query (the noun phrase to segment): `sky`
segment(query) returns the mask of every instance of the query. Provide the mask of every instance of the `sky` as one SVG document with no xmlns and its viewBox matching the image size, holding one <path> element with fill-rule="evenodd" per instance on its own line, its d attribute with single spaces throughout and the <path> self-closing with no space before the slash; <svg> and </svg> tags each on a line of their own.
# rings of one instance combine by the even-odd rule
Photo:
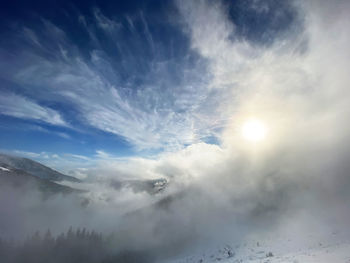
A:
<svg viewBox="0 0 350 263">
<path fill-rule="evenodd" d="M 59 156 L 67 161 L 81 161 L 87 158 L 97 159 L 102 152 L 116 157 L 137 156 L 151 156 L 164 152 L 179 150 L 196 143 L 220 144 L 223 130 L 236 118 L 234 111 L 238 106 L 238 97 L 241 88 L 238 80 L 228 79 L 228 75 L 241 71 L 252 58 L 259 55 L 259 49 L 271 47 L 282 35 L 296 32 L 299 22 L 298 14 L 289 2 L 271 1 L 226 1 L 215 4 L 212 10 L 204 10 L 206 2 L 152 1 L 111 1 L 107 2 L 89 1 L 38 1 L 31 3 L 24 1 L 5 1 L 1 10 L 0 43 L 0 143 L 2 151 L 26 156 L 50 162 Z M 229 52 L 227 59 L 231 61 L 213 61 L 213 55 L 222 60 L 226 53 L 225 46 L 237 44 L 241 50 Z M 226 42 L 215 47 L 215 40 L 222 38 Z M 223 79 L 218 81 L 218 74 L 223 74 Z M 199 11 L 192 10 L 198 5 Z M 212 19 L 214 24 L 207 22 Z"/>
<path fill-rule="evenodd" d="M 238 238 L 259 232 L 290 231 L 302 240 L 307 231 L 331 233 L 335 228 L 348 234 L 350 214 L 349 208 L 350 120 L 350 63 L 350 2 L 346 0 L 314 0 L 304 1 L 252 0 L 220 1 L 198 0 L 174 0 L 168 1 L 118 1 L 109 2 L 85 1 L 6 2 L 0 14 L 0 151 L 28 157 L 84 180 L 91 203 L 86 209 L 77 209 L 79 202 L 60 198 L 49 200 L 41 210 L 36 198 L 28 198 L 28 203 L 14 208 L 3 201 L 11 220 L 15 211 L 19 223 L 10 221 L 5 230 L 25 233 L 19 226 L 31 231 L 40 227 L 51 227 L 58 232 L 72 224 L 107 231 L 118 227 L 126 244 L 142 247 L 183 247 L 190 243 Z M 169 186 L 160 195 L 154 196 L 125 187 L 114 189 L 115 181 L 165 178 Z M 123 215 L 139 210 L 129 218 Z M 161 199 L 163 205 L 153 206 Z"/>
</svg>

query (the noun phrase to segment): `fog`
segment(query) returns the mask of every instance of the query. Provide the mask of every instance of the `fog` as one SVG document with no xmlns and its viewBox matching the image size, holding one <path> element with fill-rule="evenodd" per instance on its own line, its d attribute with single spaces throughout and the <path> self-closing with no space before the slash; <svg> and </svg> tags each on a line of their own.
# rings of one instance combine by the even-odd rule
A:
<svg viewBox="0 0 350 263">
<path fill-rule="evenodd" d="M 217 94 L 222 103 L 215 109 L 227 123 L 223 129 L 217 131 L 219 145 L 198 142 L 182 149 L 165 151 L 149 158 L 128 158 L 121 160 L 111 158 L 99 159 L 94 167 L 84 171 L 86 178 L 85 183 L 70 185 L 90 192 L 78 195 L 54 196 L 43 201 L 39 194 L 14 192 L 10 190 L 0 192 L 1 210 L 0 228 L 3 237 L 20 239 L 38 230 L 45 232 L 48 228 L 56 235 L 68 230 L 70 226 L 85 228 L 108 234 L 115 233 L 117 242 L 116 250 L 140 250 L 155 253 L 160 259 L 203 246 L 231 241 L 240 242 L 250 235 L 294 234 L 301 239 L 306 230 L 328 233 L 334 229 L 347 232 L 349 228 L 350 212 L 350 175 L 349 118 L 350 114 L 349 73 L 350 50 L 348 46 L 350 41 L 350 2 L 343 0 L 331 1 L 294 1 L 289 4 L 296 12 L 294 26 L 270 45 L 259 46 L 244 39 L 235 38 L 235 25 L 229 20 L 224 3 L 204 1 L 177 1 L 176 5 L 183 19 L 183 29 L 189 36 L 193 49 L 208 60 L 212 79 L 208 88 Z M 156 194 L 135 190 L 128 186 L 113 188 L 113 180 L 140 180 L 165 178 L 169 182 L 164 190 Z M 249 117 L 260 118 L 269 129 L 266 139 L 258 143 L 252 143 L 242 139 L 241 126 Z M 82 200 L 89 200 L 83 206 Z"/>
</svg>

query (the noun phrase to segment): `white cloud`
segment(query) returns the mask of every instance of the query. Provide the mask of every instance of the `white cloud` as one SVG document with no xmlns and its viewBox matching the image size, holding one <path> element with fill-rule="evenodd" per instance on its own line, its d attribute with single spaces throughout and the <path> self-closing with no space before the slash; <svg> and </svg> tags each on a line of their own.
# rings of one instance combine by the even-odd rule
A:
<svg viewBox="0 0 350 263">
<path fill-rule="evenodd" d="M 40 157 L 40 153 L 31 152 L 20 150 L 13 150 L 14 151 L 11 151 L 17 155 L 30 158 L 36 158 Z M 5 152 L 7 152 L 6 150 Z"/>
<path fill-rule="evenodd" d="M 166 227 L 160 235 L 173 238 L 186 224 L 193 232 L 182 233 L 185 237 L 196 235 L 212 240 L 216 237 L 222 242 L 226 236 L 239 238 L 247 233 L 259 231 L 297 219 L 299 230 L 319 224 L 331 228 L 329 221 L 340 222 L 347 227 L 350 210 L 346 208 L 349 198 L 348 188 L 350 184 L 348 173 L 350 123 L 348 119 L 350 100 L 348 85 L 350 77 L 347 73 L 350 52 L 348 45 L 350 39 L 349 18 L 341 9 L 350 10 L 347 3 L 337 2 L 338 7 L 329 9 L 326 2 L 317 10 L 304 3 L 296 3 L 298 8 L 305 11 L 304 30 L 295 35 L 277 41 L 270 46 L 255 49 L 247 43 L 229 40 L 226 36 L 234 32 L 220 7 L 207 1 L 197 1 L 193 4 L 183 1 L 181 8 L 190 29 L 193 48 L 209 59 L 213 76 L 211 88 L 222 96 L 227 95 L 231 103 L 218 105 L 226 126 L 220 137 L 222 142 L 221 146 L 198 143 L 178 151 L 163 153 L 153 159 L 133 158 L 99 163 L 95 172 L 113 178 L 155 178 L 164 176 L 171 181 L 169 190 L 177 193 L 165 212 L 154 210 L 147 217 L 149 225 L 138 228 L 137 224 L 131 226 L 138 234 L 149 227 L 150 231 L 163 223 Z M 264 121 L 269 129 L 269 134 L 264 143 L 253 145 L 242 140 L 239 128 L 247 117 L 255 117 Z M 306 213 L 310 217 L 304 221 L 300 218 Z M 169 230 L 169 226 L 174 226 L 175 231 Z M 215 46 L 212 42 L 211 37 L 215 37 Z M 214 32 L 217 27 L 218 35 Z M 328 21 L 325 25 L 324 18 Z"/>
<path fill-rule="evenodd" d="M 11 116 L 18 118 L 31 119 L 39 120 L 50 124 L 62 126 L 67 126 L 67 124 L 58 112 L 50 108 L 41 106 L 35 102 L 26 98 L 22 96 L 11 93 L 0 93 L 0 114 Z"/>
<path fill-rule="evenodd" d="M 116 30 L 120 29 L 121 26 L 122 28 L 122 24 L 110 19 L 102 14 L 100 10 L 99 9 L 95 9 L 94 11 L 94 15 L 98 26 L 108 33 L 109 34 L 114 34 Z M 81 20 L 83 21 L 82 18 Z"/>
<path fill-rule="evenodd" d="M 222 5 L 207 1 L 180 1 L 179 7 L 187 26 L 193 48 L 210 63 L 211 83 L 191 82 L 188 75 L 183 88 L 172 86 L 170 92 L 163 95 L 158 85 L 144 88 L 130 100 L 122 91 L 104 78 L 91 64 L 72 59 L 69 63 L 55 64 L 36 57 L 36 68 L 20 72 L 19 81 L 40 83 L 39 78 L 34 80 L 28 72 L 46 72 L 39 77 L 49 87 L 44 91 L 47 96 L 56 86 L 61 88 L 54 94 L 62 96 L 76 105 L 83 117 L 94 126 L 123 136 L 139 147 L 149 147 L 166 144 L 189 141 L 192 145 L 178 151 L 164 152 L 153 158 L 116 158 L 102 150 L 96 152 L 97 162 L 87 170 L 78 169 L 76 174 L 83 177 L 126 179 L 167 177 L 171 182 L 166 194 L 176 192 L 167 199 L 167 207 L 149 206 L 134 216 L 126 217 L 124 226 L 114 213 L 151 204 L 159 199 L 122 192 L 109 191 L 112 201 L 118 205 L 93 207 L 97 218 L 83 217 L 83 222 L 98 228 L 111 227 L 126 230 L 128 235 L 123 236 L 123 243 L 130 239 L 131 247 L 171 244 L 172 252 L 176 241 L 189 248 L 193 239 L 225 242 L 225 237 L 238 239 L 248 233 L 263 231 L 269 232 L 275 226 L 300 219 L 299 214 L 309 213 L 308 222 L 297 223 L 314 226 L 320 223 L 327 227 L 332 222 L 345 225 L 344 232 L 348 229 L 350 211 L 348 206 L 350 182 L 348 173 L 349 169 L 350 100 L 348 84 L 350 80 L 348 72 L 350 53 L 348 46 L 350 40 L 348 11 L 350 7 L 348 1 L 336 1 L 297 2 L 296 6 L 303 11 L 304 29 L 297 34 L 276 40 L 271 46 L 253 47 L 248 43 L 234 38 L 235 30 Z M 264 143 L 253 145 L 242 141 L 239 127 L 247 117 L 255 117 L 264 121 L 269 129 L 269 135 Z M 206 129 L 211 135 L 213 126 L 225 127 L 224 131 L 216 133 L 223 142 L 219 146 L 196 142 L 196 136 L 202 135 Z M 99 53 L 92 61 L 102 69 L 109 69 L 108 61 Z M 180 94 L 174 103 L 176 107 L 160 104 L 172 102 L 167 99 L 173 89 L 174 94 Z M 94 183 L 97 192 L 106 200 L 104 188 Z M 165 72 L 160 65 L 154 80 Z M 65 216 L 75 216 L 76 208 L 68 213 L 59 213 Z M 77 156 L 70 156 L 77 159 L 91 163 L 89 159 Z M 48 82 L 44 75 L 54 76 Z M 157 102 L 150 102 L 155 97 Z"/>
<path fill-rule="evenodd" d="M 78 47 L 69 41 L 63 31 L 48 21 L 44 20 L 45 29 L 42 33 L 53 43 L 59 43 L 56 60 L 47 59 L 35 49 L 24 52 L 17 56 L 18 67 L 3 73 L 3 77 L 21 85 L 23 89 L 35 89 L 34 95 L 42 101 L 69 103 L 78 113 L 77 118 L 82 122 L 104 131 L 116 134 L 123 137 L 138 149 L 157 148 L 178 149 L 184 145 L 200 141 L 204 137 L 212 135 L 221 123 L 214 117 L 216 113 L 214 105 L 219 99 L 216 93 L 209 94 L 207 87 L 203 84 L 209 78 L 204 75 L 205 67 L 201 60 L 193 64 L 190 57 L 183 58 L 179 61 L 162 59 L 151 62 L 135 57 L 128 57 L 128 67 L 132 71 L 139 62 L 149 64 L 150 70 L 147 76 L 143 76 L 147 81 L 138 87 L 130 86 L 130 83 L 121 81 L 107 54 L 97 46 L 91 53 L 90 60 L 84 59 L 77 51 Z M 103 17 L 101 13 L 96 13 L 97 22 L 105 30 L 109 30 L 113 21 Z M 59 117 L 53 115 L 53 111 L 48 111 L 54 118 L 53 122 L 59 122 Z M 179 81 L 173 81 L 175 73 L 181 76 Z M 150 41 L 154 42 L 150 37 L 149 33 L 146 32 Z"/>
</svg>

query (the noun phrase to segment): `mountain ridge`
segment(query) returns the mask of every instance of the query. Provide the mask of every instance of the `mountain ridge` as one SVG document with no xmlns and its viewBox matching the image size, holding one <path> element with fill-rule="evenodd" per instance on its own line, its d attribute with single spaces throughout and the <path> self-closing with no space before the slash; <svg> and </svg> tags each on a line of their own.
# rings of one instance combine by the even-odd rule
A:
<svg viewBox="0 0 350 263">
<path fill-rule="evenodd" d="M 55 182 L 66 181 L 78 183 L 82 181 L 74 177 L 63 174 L 53 169 L 31 159 L 2 153 L 0 153 L 0 164 L 8 165 L 16 169 L 25 171 L 27 173 L 38 178 L 44 179 Z"/>
<path fill-rule="evenodd" d="M 46 196 L 50 196 L 51 195 L 60 193 L 64 194 L 79 193 L 84 191 L 82 190 L 72 188 L 68 186 L 62 185 L 52 181 L 45 179 L 40 178 L 32 175 L 23 170 L 17 169 L 11 166 L 0 162 L 0 188 L 4 188 L 9 187 L 15 189 L 19 189 L 22 191 L 31 191 L 34 189 L 38 190 Z"/>
</svg>

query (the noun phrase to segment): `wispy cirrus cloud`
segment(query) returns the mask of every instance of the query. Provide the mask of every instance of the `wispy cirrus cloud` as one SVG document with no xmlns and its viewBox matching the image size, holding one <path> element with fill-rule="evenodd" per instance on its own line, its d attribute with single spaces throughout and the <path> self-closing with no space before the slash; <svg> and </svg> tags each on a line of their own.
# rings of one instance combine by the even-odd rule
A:
<svg viewBox="0 0 350 263">
<path fill-rule="evenodd" d="M 67 124 L 62 117 L 58 112 L 48 107 L 44 107 L 29 99 L 22 96 L 11 93 L 6 93 L 0 92 L 0 114 L 6 115 L 18 118 L 31 119 L 42 121 L 54 125 L 67 126 Z"/>
<path fill-rule="evenodd" d="M 142 12 L 133 17 L 134 21 L 131 25 L 129 17 L 124 25 L 103 15 L 99 9 L 93 11 L 93 23 L 87 23 L 83 15 L 78 18 L 84 27 L 93 46 L 89 51 L 89 56 L 84 56 L 75 43 L 63 30 L 46 19 L 42 19 L 42 32 L 27 27 L 23 28 L 23 35 L 17 36 L 22 41 L 20 46 L 23 51 L 16 50 L 15 66 L 9 67 L 1 76 L 21 87 L 20 92 L 29 92 L 36 98 L 47 102 L 67 105 L 77 113 L 75 125 L 84 124 L 123 137 L 137 149 L 162 148 L 178 148 L 212 135 L 220 125 L 214 117 L 214 100 L 220 100 L 219 96 L 207 89 L 206 63 L 183 46 L 184 52 L 175 56 L 165 48 L 161 40 L 153 38 L 147 20 Z M 104 38 L 117 46 L 118 54 L 110 57 L 112 51 L 105 48 L 97 38 L 102 31 Z M 9 99 L 3 106 L 3 112 L 12 112 L 18 117 L 24 117 L 14 111 L 16 101 Z M 159 50 L 156 54 L 151 51 L 151 57 L 143 55 L 143 39 L 147 39 L 149 48 Z M 124 41 L 122 37 L 126 30 L 131 30 L 131 33 Z M 59 123 L 59 118 L 55 115 L 52 123 Z M 42 113 L 41 120 L 50 121 Z M 212 117 L 207 116 L 213 107 Z M 48 111 L 47 115 L 53 115 L 53 111 Z M 32 111 L 26 115 L 34 116 Z M 7 50 L 2 50 L 4 57 Z"/>
</svg>

